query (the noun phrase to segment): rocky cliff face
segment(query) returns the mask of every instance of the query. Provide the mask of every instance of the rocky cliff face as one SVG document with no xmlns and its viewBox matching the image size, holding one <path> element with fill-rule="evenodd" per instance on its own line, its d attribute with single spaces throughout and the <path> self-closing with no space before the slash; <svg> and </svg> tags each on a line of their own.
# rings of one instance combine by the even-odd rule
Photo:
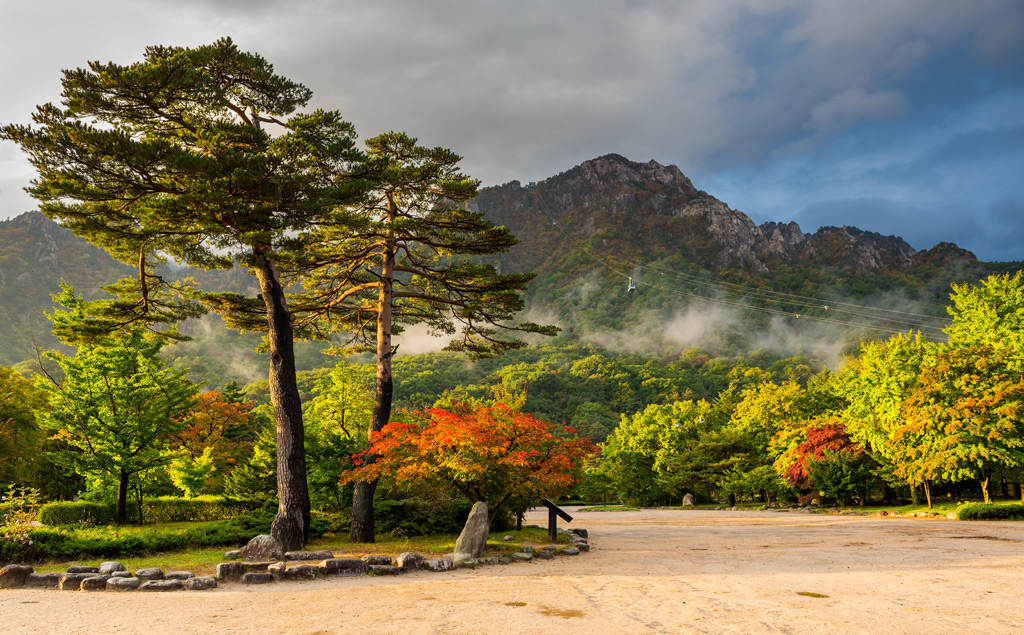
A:
<svg viewBox="0 0 1024 635">
<path fill-rule="evenodd" d="M 485 189 L 469 205 L 496 222 L 508 226 L 524 243 L 535 247 L 517 248 L 527 268 L 542 266 L 559 242 L 551 224 L 567 235 L 586 238 L 599 233 L 605 241 L 626 242 L 625 252 L 638 249 L 660 253 L 674 251 L 708 260 L 700 265 L 716 271 L 730 266 L 757 273 L 768 273 L 781 263 L 801 262 L 851 273 L 912 267 L 917 261 L 917 252 L 901 238 L 863 231 L 853 227 L 825 227 L 806 235 L 796 223 L 767 223 L 757 226 L 747 215 L 695 187 L 676 166 L 664 166 L 656 162 L 635 163 L 613 153 L 590 161 L 530 187 L 516 182 Z M 945 256 L 973 259 L 973 253 L 961 252 Z M 526 253 L 538 247 L 540 253 Z"/>
</svg>

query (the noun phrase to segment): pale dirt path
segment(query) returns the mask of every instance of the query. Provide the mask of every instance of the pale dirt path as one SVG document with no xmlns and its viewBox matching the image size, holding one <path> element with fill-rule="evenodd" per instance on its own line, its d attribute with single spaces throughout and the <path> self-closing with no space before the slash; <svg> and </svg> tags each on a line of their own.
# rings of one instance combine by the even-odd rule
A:
<svg viewBox="0 0 1024 635">
<path fill-rule="evenodd" d="M 1007 633 L 1024 631 L 1024 524 L 822 516 L 797 513 L 649 510 L 637 512 L 577 513 L 572 525 L 588 528 L 595 549 L 591 553 L 549 561 L 446 573 L 419 572 L 394 578 L 363 578 L 247 587 L 233 583 L 211 592 L 155 594 L 75 593 L 33 590 L 0 591 L 0 633 L 254 633 L 320 634 L 325 633 L 553 633 L 827 633 L 837 635 L 851 633 Z M 826 594 L 827 600 L 800 596 L 799 590 Z M 544 515 L 533 511 L 526 521 L 543 525 Z"/>
</svg>

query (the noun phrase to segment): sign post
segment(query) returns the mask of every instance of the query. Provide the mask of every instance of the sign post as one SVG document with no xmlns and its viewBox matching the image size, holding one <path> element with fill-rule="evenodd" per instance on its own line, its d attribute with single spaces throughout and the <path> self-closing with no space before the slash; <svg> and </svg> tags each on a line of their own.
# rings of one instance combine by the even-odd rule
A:
<svg viewBox="0 0 1024 635">
<path fill-rule="evenodd" d="M 573 518 L 561 508 L 546 498 L 541 503 L 549 510 L 549 538 L 552 543 L 557 543 L 557 519 L 560 517 L 568 523 L 572 522 Z"/>
</svg>

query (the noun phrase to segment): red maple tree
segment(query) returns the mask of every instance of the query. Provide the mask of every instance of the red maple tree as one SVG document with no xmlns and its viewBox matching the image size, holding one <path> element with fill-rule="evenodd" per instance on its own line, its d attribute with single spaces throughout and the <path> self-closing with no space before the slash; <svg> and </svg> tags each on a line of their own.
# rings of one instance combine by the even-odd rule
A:
<svg viewBox="0 0 1024 635">
<path fill-rule="evenodd" d="M 559 436 L 557 426 L 499 404 L 493 407 L 458 413 L 438 409 L 428 410 L 429 420 L 423 424 L 393 422 L 372 436 L 371 447 L 353 457 L 357 467 L 343 475 L 343 482 L 364 479 L 389 478 L 399 485 L 449 487 L 472 501 L 485 501 L 492 521 L 498 510 L 508 503 L 535 504 L 542 498 L 562 492 L 578 480 L 583 460 L 598 450 L 589 438 L 579 438 L 571 427 L 563 426 Z M 365 466 L 361 458 L 371 452 L 377 457 L 374 463 Z"/>
</svg>

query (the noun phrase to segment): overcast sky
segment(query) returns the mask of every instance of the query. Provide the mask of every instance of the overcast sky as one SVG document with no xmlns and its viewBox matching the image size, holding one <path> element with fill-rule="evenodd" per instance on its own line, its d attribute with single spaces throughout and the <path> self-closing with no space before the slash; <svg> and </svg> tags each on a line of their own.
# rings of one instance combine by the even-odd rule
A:
<svg viewBox="0 0 1024 635">
<path fill-rule="evenodd" d="M 903 237 L 920 250 L 942 241 L 956 242 L 986 260 L 1024 260 L 1024 2 L 1018 0 L 670 0 L 658 2 L 487 0 L 293 0 L 273 3 L 265 0 L 103 0 L 54 2 L 7 2 L 0 28 L 0 122 L 28 122 L 34 105 L 60 99 L 60 69 L 83 66 L 88 60 L 134 62 L 150 44 L 195 46 L 229 35 L 241 49 L 261 53 L 282 74 L 314 90 L 314 106 L 340 110 L 364 138 L 392 129 L 408 132 L 424 144 L 446 146 L 465 156 L 464 171 L 490 185 L 543 179 L 611 151 L 635 160 L 676 164 L 696 185 L 761 222 L 796 220 L 806 232 L 823 225 L 850 225 Z M 15 145 L 0 142 L 0 219 L 35 208 L 22 189 L 33 173 Z"/>
</svg>

